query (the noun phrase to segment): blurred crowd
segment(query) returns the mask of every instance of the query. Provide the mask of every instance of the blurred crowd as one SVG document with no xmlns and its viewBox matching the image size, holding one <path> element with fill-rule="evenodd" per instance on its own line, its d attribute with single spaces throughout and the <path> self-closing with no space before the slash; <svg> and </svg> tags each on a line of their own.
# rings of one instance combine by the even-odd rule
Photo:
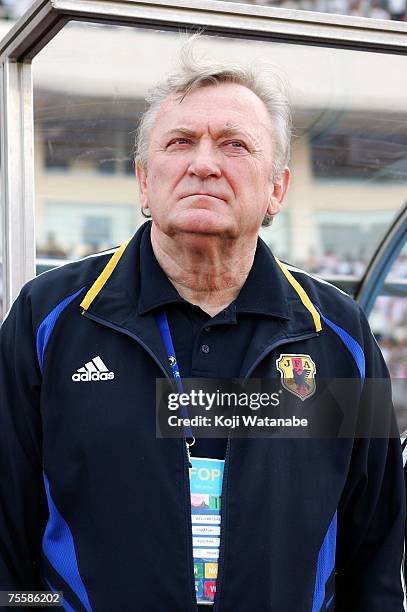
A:
<svg viewBox="0 0 407 612">
<path fill-rule="evenodd" d="M 400 297 L 381 296 L 377 300 L 373 311 L 369 319 L 370 323 L 382 352 L 392 379 L 393 402 L 395 407 L 399 431 L 407 431 L 407 305 L 407 299 Z M 406 273 L 403 278 L 407 278 Z"/>
<path fill-rule="evenodd" d="M 407 0 L 227 0 L 257 5 L 333 13 L 381 19 L 390 19 L 403 21 L 407 21 Z M 26 10 L 33 0 L 0 0 L 0 18 L 9 19 L 18 19 Z"/>
<path fill-rule="evenodd" d="M 310 250 L 308 257 L 304 260 L 293 263 L 300 268 L 317 275 L 327 277 L 340 275 L 341 276 L 355 276 L 360 278 L 366 269 L 369 260 L 362 251 L 357 256 L 345 253 L 341 255 L 333 250 L 326 250 L 322 257 L 318 257 L 313 250 Z"/>
<path fill-rule="evenodd" d="M 76 244 L 69 249 L 64 248 L 58 241 L 54 232 L 49 232 L 44 242 L 38 243 L 36 251 L 38 260 L 47 260 L 47 265 L 52 264 L 52 260 L 65 260 L 72 261 L 97 253 L 99 253 L 112 247 L 112 244 L 104 244 L 100 242 L 94 242 L 80 243 Z M 54 265 L 58 265 L 57 261 Z"/>
<path fill-rule="evenodd" d="M 370 317 L 370 323 L 380 344 L 382 351 L 391 374 L 393 378 L 407 378 L 407 299 L 404 297 L 381 296 L 377 300 L 373 311 Z M 407 280 L 407 255 L 402 255 L 395 263 L 388 277 L 398 282 Z"/>
<path fill-rule="evenodd" d="M 265 6 L 295 9 L 333 13 L 380 19 L 390 19 L 402 21 L 407 21 L 407 0 L 246 0 L 246 3 Z"/>
</svg>

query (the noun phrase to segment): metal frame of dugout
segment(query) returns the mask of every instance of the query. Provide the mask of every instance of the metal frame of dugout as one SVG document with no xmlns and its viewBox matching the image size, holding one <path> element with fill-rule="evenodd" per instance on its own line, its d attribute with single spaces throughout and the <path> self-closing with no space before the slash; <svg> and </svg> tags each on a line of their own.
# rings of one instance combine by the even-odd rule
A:
<svg viewBox="0 0 407 612">
<path fill-rule="evenodd" d="M 240 38 L 308 45 L 394 54 L 407 54 L 407 23 L 395 22 L 240 4 L 215 0 L 195 0 L 193 7 L 187 0 L 167 0 L 163 2 L 151 0 L 37 0 L 0 43 L 1 94 L 0 98 L 1 126 L 1 205 L 3 241 L 4 306 L 6 312 L 22 285 L 35 275 L 35 223 L 34 156 L 33 90 L 31 61 L 69 21 L 74 21 L 131 26 L 171 31 L 203 29 L 205 33 Z"/>
</svg>

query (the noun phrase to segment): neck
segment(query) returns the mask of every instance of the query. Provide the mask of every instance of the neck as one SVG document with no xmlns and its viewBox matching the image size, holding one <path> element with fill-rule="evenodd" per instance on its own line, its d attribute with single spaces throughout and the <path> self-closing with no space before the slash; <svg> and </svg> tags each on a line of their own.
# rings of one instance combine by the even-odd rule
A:
<svg viewBox="0 0 407 612">
<path fill-rule="evenodd" d="M 257 242 L 257 234 L 249 238 L 226 239 L 216 236 L 209 236 L 193 234 L 184 234 L 171 237 L 165 234 L 153 223 L 151 233 L 152 248 L 158 263 L 178 292 L 186 301 L 198 306 L 210 315 L 214 316 L 230 304 L 238 295 L 247 278 L 253 263 Z"/>
</svg>

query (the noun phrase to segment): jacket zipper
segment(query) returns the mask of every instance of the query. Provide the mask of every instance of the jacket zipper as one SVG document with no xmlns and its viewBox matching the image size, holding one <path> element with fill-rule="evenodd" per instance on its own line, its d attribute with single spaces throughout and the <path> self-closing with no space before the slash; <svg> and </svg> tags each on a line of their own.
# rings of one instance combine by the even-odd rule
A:
<svg viewBox="0 0 407 612">
<path fill-rule="evenodd" d="M 223 585 L 225 546 L 225 538 L 224 533 L 225 529 L 226 509 L 226 495 L 229 466 L 229 460 L 231 439 L 229 432 L 227 443 L 222 486 L 221 505 L 221 527 L 217 583 L 213 608 L 213 612 L 218 612 L 220 604 L 220 599 L 221 589 Z M 128 330 L 87 312 L 83 310 L 82 315 L 101 324 L 123 333 L 134 339 L 142 346 L 158 365 L 167 379 L 172 380 L 165 369 L 161 362 L 155 354 L 139 337 Z M 259 363 L 271 352 L 282 345 L 309 339 L 320 335 L 316 331 L 299 336 L 282 338 L 267 347 L 256 360 L 248 370 L 244 377 L 247 380 Z M 190 568 L 192 580 L 193 604 L 193 610 L 196 612 L 197 608 L 193 562 L 192 530 L 191 517 L 191 504 L 190 495 L 187 494 L 188 535 L 190 543 L 188 554 L 188 563 Z M 184 458 L 184 469 L 187 475 L 187 482 L 189 485 L 189 453 L 186 439 L 184 434 L 184 442 L 183 446 Z M 186 490 L 188 494 L 188 486 Z"/>
<path fill-rule="evenodd" d="M 229 468 L 229 463 L 230 445 L 231 441 L 229 432 L 225 460 L 223 481 L 222 485 L 221 506 L 221 528 L 219 553 L 218 574 L 216 588 L 216 592 L 214 601 L 213 612 L 218 612 L 220 604 L 221 589 L 223 585 L 225 548 L 225 538 L 224 533 L 225 529 L 226 509 L 226 497 L 227 483 Z M 316 332 L 312 332 L 300 336 L 283 338 L 275 342 L 267 347 L 256 360 L 248 370 L 243 378 L 247 380 L 259 363 L 271 352 L 282 345 L 309 339 L 320 335 Z"/>
</svg>

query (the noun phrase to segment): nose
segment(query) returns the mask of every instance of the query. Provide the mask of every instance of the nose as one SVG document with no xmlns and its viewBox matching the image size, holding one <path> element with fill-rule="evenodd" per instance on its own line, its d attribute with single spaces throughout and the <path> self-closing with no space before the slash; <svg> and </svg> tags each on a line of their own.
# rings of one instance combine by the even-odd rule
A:
<svg viewBox="0 0 407 612">
<path fill-rule="evenodd" d="M 222 173 L 217 156 L 217 152 L 211 142 L 206 142 L 202 141 L 194 147 L 188 170 L 188 173 L 192 176 L 196 176 L 203 180 L 210 177 L 220 177 Z"/>
</svg>

